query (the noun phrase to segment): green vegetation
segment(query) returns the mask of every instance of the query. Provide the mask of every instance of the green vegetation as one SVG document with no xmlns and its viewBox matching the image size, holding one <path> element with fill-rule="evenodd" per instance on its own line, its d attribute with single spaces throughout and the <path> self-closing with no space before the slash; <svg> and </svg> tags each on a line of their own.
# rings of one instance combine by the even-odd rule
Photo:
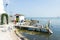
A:
<svg viewBox="0 0 60 40">
<path fill-rule="evenodd" d="M 4 24 L 3 20 L 4 22 L 4 17 L 6 17 L 6 22 L 8 25 L 8 14 L 4 13 L 1 15 L 1 25 Z"/>
</svg>

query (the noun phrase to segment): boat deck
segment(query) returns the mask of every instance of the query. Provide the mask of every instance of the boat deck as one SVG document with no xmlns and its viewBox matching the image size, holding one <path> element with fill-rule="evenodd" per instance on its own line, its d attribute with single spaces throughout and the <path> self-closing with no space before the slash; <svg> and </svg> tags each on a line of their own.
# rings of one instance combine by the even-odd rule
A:
<svg viewBox="0 0 60 40">
<path fill-rule="evenodd" d="M 41 30 L 42 29 L 47 30 L 48 33 L 53 33 L 51 29 L 47 28 L 49 29 L 44 28 L 43 26 L 39 26 L 35 27 L 35 26 L 23 25 L 18 26 L 21 28 L 28 28 L 37 29 Z"/>
</svg>

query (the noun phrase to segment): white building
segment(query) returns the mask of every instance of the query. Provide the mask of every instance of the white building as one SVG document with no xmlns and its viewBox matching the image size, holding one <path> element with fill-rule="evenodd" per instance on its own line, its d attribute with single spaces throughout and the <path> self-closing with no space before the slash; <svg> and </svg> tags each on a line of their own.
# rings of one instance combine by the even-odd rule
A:
<svg viewBox="0 0 60 40">
<path fill-rule="evenodd" d="M 21 24 L 23 24 L 25 20 L 25 19 L 24 15 L 20 14 L 15 14 L 15 21 L 17 17 L 18 18 L 18 22 Z"/>
<path fill-rule="evenodd" d="M 3 0 L 0 0 L 0 14 L 6 13 L 6 11 L 4 9 Z"/>
</svg>

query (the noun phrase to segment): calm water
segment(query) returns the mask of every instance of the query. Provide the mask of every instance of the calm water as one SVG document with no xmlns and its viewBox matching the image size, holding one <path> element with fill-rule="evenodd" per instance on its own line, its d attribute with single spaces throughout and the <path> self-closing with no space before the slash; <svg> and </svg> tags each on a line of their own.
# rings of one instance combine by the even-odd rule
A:
<svg viewBox="0 0 60 40">
<path fill-rule="evenodd" d="M 30 40 L 60 40 L 60 18 L 26 18 L 29 19 L 35 19 L 40 21 L 40 25 L 41 24 L 45 25 L 49 19 L 51 22 L 51 28 L 53 32 L 53 34 L 44 33 L 40 32 L 29 31 L 25 30 L 20 30 L 21 33 Z"/>
</svg>

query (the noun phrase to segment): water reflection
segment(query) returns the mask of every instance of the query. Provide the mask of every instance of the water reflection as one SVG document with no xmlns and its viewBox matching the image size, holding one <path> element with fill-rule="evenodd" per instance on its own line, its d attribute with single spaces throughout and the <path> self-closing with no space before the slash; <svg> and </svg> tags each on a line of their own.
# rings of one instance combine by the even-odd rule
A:
<svg viewBox="0 0 60 40">
<path fill-rule="evenodd" d="M 19 30 L 21 34 L 30 40 L 49 40 L 49 38 L 51 35 L 51 34 L 40 32 L 31 31 L 25 30 Z"/>
</svg>

